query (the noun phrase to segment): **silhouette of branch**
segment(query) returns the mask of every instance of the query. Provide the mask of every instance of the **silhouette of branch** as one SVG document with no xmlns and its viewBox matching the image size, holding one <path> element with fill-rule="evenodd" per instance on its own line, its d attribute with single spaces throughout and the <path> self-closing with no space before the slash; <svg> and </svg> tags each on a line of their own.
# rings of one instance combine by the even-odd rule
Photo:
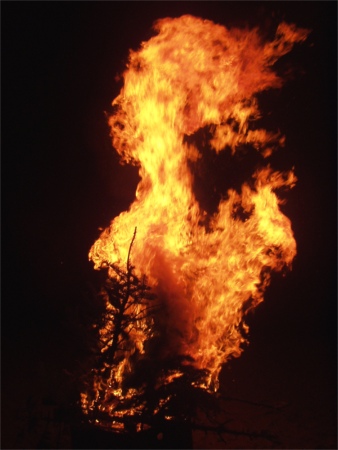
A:
<svg viewBox="0 0 338 450">
<path fill-rule="evenodd" d="M 236 430 L 223 426 L 229 421 L 223 423 L 216 426 L 212 426 L 196 424 L 192 424 L 191 426 L 193 430 L 197 430 L 217 433 L 220 438 L 225 442 L 221 434 L 228 434 L 238 436 L 245 436 L 251 439 L 265 439 L 275 444 L 279 444 L 279 440 L 275 436 L 270 434 L 267 432 L 260 432 Z"/>
</svg>

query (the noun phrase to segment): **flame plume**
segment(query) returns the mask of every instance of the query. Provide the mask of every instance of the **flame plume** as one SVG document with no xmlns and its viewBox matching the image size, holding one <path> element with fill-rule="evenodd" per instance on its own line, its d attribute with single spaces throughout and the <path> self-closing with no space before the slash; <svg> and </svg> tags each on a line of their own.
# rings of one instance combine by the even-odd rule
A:
<svg viewBox="0 0 338 450">
<path fill-rule="evenodd" d="M 156 36 L 141 44 L 140 50 L 130 52 L 129 61 L 124 77 L 124 87 L 113 102 L 114 112 L 109 121 L 113 145 L 123 162 L 138 166 L 141 180 L 137 188 L 135 201 L 127 212 L 122 212 L 101 235 L 91 248 L 89 256 L 98 270 L 104 262 L 122 269 L 127 261 L 131 237 L 136 226 L 138 230 L 130 257 L 137 274 L 145 273 L 151 287 L 165 305 L 165 314 L 158 319 L 163 327 L 166 343 L 162 350 L 162 359 L 174 355 L 185 355 L 191 358 L 196 369 L 206 369 L 210 375 L 204 387 L 217 389 L 217 380 L 220 369 L 230 356 L 240 356 L 247 328 L 243 321 L 244 312 L 260 303 L 269 281 L 269 273 L 290 266 L 296 254 L 296 244 L 289 219 L 280 211 L 276 190 L 282 187 L 292 188 L 297 180 L 293 172 L 281 173 L 274 171 L 269 164 L 252 174 L 252 179 L 242 185 L 241 193 L 229 188 L 226 198 L 220 201 L 218 211 L 212 215 L 203 210 L 194 196 L 191 163 L 201 158 L 199 150 L 186 138 L 206 126 L 211 133 L 207 148 L 216 153 L 229 150 L 233 155 L 240 145 L 246 144 L 267 159 L 276 148 L 284 145 L 284 136 L 250 126 L 260 115 L 256 94 L 265 90 L 282 87 L 282 79 L 273 71 L 273 64 L 292 49 L 293 44 L 306 40 L 308 31 L 281 22 L 273 42 L 263 43 L 258 30 L 227 29 L 210 21 L 186 15 L 179 18 L 164 18 L 155 23 Z M 135 348 L 143 348 L 150 334 L 135 333 Z M 114 371 L 126 370 L 130 354 L 126 353 L 123 365 Z M 85 409 L 89 408 L 86 398 L 83 403 Z"/>
</svg>

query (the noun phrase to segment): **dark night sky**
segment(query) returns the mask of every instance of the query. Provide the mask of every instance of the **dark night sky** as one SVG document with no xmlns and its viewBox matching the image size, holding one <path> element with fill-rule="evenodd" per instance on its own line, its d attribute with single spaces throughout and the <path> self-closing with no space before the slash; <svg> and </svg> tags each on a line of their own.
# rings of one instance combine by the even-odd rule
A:
<svg viewBox="0 0 338 450">
<path fill-rule="evenodd" d="M 59 355 L 60 367 L 68 364 L 82 344 L 81 337 L 71 332 L 68 321 L 81 307 L 82 298 L 92 275 L 92 266 L 87 260 L 88 250 L 98 235 L 97 227 L 105 227 L 115 215 L 127 208 L 133 198 L 137 180 L 135 168 L 119 167 L 110 140 L 104 113 L 122 86 L 114 77 L 123 70 L 130 47 L 136 50 L 141 42 L 151 37 L 151 25 L 155 19 L 189 13 L 229 26 L 259 25 L 269 32 L 282 19 L 313 30 L 307 43 L 297 48 L 279 63 L 294 66 L 298 75 L 280 91 L 264 95 L 262 101 L 266 109 L 272 112 L 272 123 L 286 135 L 287 144 L 282 157 L 276 157 L 276 169 L 295 167 L 299 181 L 296 188 L 288 193 L 285 213 L 291 218 L 298 248 L 293 271 L 284 278 L 277 277 L 267 293 L 266 300 L 250 319 L 252 345 L 277 346 L 280 351 L 298 351 L 317 343 L 308 367 L 312 366 L 323 350 L 329 352 L 332 372 L 327 378 L 333 380 L 336 355 L 336 192 L 336 124 L 337 2 L 29 2 L 1 2 L 2 19 L 2 346 L 4 377 L 3 390 L 12 370 L 9 363 L 13 355 L 29 354 L 33 361 L 48 361 L 48 353 Z M 23 377 L 26 369 L 17 356 L 17 366 Z"/>
</svg>

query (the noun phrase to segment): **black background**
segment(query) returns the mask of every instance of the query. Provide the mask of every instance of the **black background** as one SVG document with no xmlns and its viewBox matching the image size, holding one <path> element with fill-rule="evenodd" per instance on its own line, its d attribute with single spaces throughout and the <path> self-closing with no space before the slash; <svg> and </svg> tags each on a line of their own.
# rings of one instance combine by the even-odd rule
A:
<svg viewBox="0 0 338 450">
<path fill-rule="evenodd" d="M 287 195 L 288 203 L 282 208 L 291 220 L 298 248 L 292 271 L 285 277 L 275 276 L 263 302 L 249 319 L 251 344 L 238 362 L 230 363 L 228 371 L 237 370 L 259 354 L 263 361 L 292 361 L 306 373 L 320 364 L 318 385 L 329 384 L 335 393 L 336 347 L 336 124 L 337 8 L 334 2 L 2 2 L 2 368 L 2 390 L 8 394 L 24 379 L 27 386 L 32 375 L 31 368 L 52 365 L 56 371 L 71 367 L 85 350 L 79 325 L 74 325 L 88 305 L 84 303 L 90 285 L 96 281 L 87 256 L 90 247 L 99 234 L 98 228 L 108 226 L 111 220 L 133 201 L 137 179 L 137 168 L 121 166 L 111 146 L 105 114 L 123 84 L 116 76 L 124 69 L 129 49 L 136 49 L 153 35 L 150 27 L 156 18 L 193 14 L 227 26 L 259 26 L 268 36 L 283 19 L 312 30 L 308 40 L 279 62 L 281 69 L 294 66 L 296 74 L 281 90 L 262 95 L 262 102 L 274 128 L 278 128 L 287 136 L 286 147 L 275 159 L 276 170 L 294 167 L 299 180 L 296 187 Z M 297 369 L 287 372 L 291 380 L 297 373 Z"/>
</svg>

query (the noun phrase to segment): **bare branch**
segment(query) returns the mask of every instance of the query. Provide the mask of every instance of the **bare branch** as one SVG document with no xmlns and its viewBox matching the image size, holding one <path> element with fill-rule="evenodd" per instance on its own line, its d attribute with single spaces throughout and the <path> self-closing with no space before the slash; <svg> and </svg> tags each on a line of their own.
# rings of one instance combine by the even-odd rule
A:
<svg viewBox="0 0 338 450">
<path fill-rule="evenodd" d="M 127 260 L 127 271 L 129 272 L 131 268 L 130 261 L 130 256 L 132 247 L 135 240 L 137 229 L 137 227 L 135 227 L 135 228 L 132 240 L 129 248 Z"/>
</svg>

